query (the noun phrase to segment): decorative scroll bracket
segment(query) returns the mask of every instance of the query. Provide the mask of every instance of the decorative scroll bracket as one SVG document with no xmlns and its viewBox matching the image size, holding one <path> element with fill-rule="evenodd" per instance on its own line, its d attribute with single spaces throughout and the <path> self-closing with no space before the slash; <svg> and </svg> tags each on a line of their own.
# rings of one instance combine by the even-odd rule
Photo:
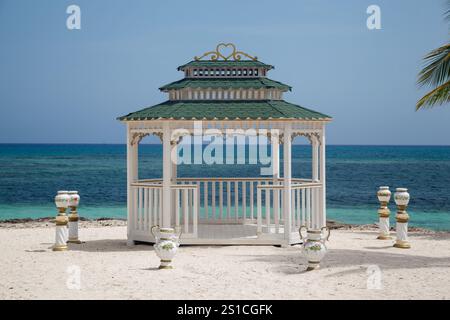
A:
<svg viewBox="0 0 450 320">
<path fill-rule="evenodd" d="M 195 55 L 194 59 L 197 61 L 202 59 L 202 58 L 210 56 L 210 61 L 217 61 L 221 57 L 225 62 L 232 59 L 235 61 L 240 61 L 243 55 L 251 60 L 256 61 L 259 59 L 255 56 L 252 56 L 244 52 L 237 50 L 235 45 L 231 43 L 221 43 L 217 45 L 217 46 L 215 51 L 210 51 L 205 53 L 199 57 Z M 228 50 L 232 50 L 230 54 Z"/>
</svg>

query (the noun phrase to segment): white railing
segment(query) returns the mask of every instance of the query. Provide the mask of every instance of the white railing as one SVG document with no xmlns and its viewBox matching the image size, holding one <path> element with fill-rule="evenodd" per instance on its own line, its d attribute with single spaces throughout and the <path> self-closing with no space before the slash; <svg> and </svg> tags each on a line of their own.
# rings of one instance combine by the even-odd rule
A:
<svg viewBox="0 0 450 320">
<path fill-rule="evenodd" d="M 142 180 L 131 185 L 131 196 L 132 198 L 130 212 L 129 223 L 134 232 L 142 233 L 148 236 L 151 232 L 151 227 L 155 225 L 162 225 L 162 185 L 160 180 Z M 177 231 L 183 233 L 183 237 L 197 237 L 198 231 L 198 222 L 197 187 L 186 185 L 171 185 L 174 206 L 172 211 L 171 220 Z"/>
<path fill-rule="evenodd" d="M 256 223 L 256 191 L 258 186 L 263 185 L 271 185 L 275 183 L 281 183 L 283 179 L 265 178 L 211 178 L 178 178 L 177 182 L 181 184 L 195 185 L 198 187 L 199 223 L 217 224 L 221 224 L 225 223 L 230 224 L 234 224 Z M 312 180 L 300 179 L 291 179 L 296 183 L 310 182 Z"/>
<path fill-rule="evenodd" d="M 198 237 L 198 224 L 256 224 L 258 233 L 283 233 L 286 227 L 283 215 L 283 178 L 178 178 L 175 184 L 171 185 L 172 193 L 172 204 L 171 223 L 178 231 L 183 233 L 183 238 Z M 131 199 L 129 223 L 134 233 L 149 235 L 152 225 L 162 225 L 162 179 L 145 179 L 131 184 Z M 304 225 L 310 228 L 314 226 L 320 213 L 320 193 L 322 184 L 308 179 L 302 179 L 292 178 L 291 183 L 291 232 L 296 231 L 300 226 Z"/>
<path fill-rule="evenodd" d="M 309 228 L 315 226 L 317 220 L 320 212 L 320 192 L 323 184 L 316 182 L 302 182 L 297 179 L 291 185 L 291 225 L 286 227 L 285 223 L 286 219 L 283 215 L 283 208 L 282 210 L 284 186 L 283 184 L 261 185 L 257 187 L 257 231 L 259 234 L 264 233 L 285 233 L 285 228 L 289 227 L 289 232 L 297 231 L 303 225 Z"/>
</svg>

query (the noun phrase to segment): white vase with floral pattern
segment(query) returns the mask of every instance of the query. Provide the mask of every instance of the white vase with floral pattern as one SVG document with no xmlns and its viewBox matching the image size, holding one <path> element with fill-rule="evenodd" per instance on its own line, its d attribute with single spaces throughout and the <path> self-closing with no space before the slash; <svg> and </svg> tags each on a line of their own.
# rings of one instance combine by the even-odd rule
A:
<svg viewBox="0 0 450 320">
<path fill-rule="evenodd" d="M 151 231 L 155 239 L 154 249 L 156 253 L 160 259 L 160 269 L 171 269 L 173 268 L 171 264 L 174 257 L 178 251 L 180 235 L 176 235 L 174 228 L 163 228 L 156 225 L 151 228 Z"/>
<path fill-rule="evenodd" d="M 319 268 L 321 262 L 327 252 L 327 248 L 324 242 L 329 239 L 330 231 L 327 226 L 320 229 L 308 229 L 303 225 L 299 230 L 300 237 L 303 241 L 302 252 L 308 261 L 307 271 L 315 270 L 315 269 Z M 303 228 L 307 233 L 306 240 L 302 233 Z M 326 231 L 326 237 L 324 232 L 324 231 Z"/>
</svg>

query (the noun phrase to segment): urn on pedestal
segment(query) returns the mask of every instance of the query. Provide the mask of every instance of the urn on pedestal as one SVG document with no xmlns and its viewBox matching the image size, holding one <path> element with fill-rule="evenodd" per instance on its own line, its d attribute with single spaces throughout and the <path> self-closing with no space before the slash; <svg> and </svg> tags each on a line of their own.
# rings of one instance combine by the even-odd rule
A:
<svg viewBox="0 0 450 320">
<path fill-rule="evenodd" d="M 380 186 L 377 195 L 378 199 L 380 203 L 380 208 L 378 209 L 379 221 L 379 236 L 376 238 L 382 240 L 393 239 L 390 235 L 390 225 L 389 221 L 390 211 L 387 206 L 391 197 L 391 193 L 388 186 Z"/>
<path fill-rule="evenodd" d="M 58 210 L 58 214 L 55 220 L 56 224 L 55 237 L 55 244 L 53 247 L 53 251 L 67 251 L 67 247 L 68 229 L 67 231 L 68 218 L 66 214 L 67 207 L 69 206 L 70 196 L 68 195 L 68 191 L 58 191 L 58 192 L 55 198 L 55 203 Z"/>
<path fill-rule="evenodd" d="M 408 240 L 408 226 L 409 216 L 406 210 L 409 203 L 410 197 L 409 193 L 408 193 L 406 188 L 397 188 L 394 197 L 397 206 L 396 223 L 396 234 L 397 238 L 394 247 L 406 249 L 412 247 L 411 246 Z"/>
</svg>

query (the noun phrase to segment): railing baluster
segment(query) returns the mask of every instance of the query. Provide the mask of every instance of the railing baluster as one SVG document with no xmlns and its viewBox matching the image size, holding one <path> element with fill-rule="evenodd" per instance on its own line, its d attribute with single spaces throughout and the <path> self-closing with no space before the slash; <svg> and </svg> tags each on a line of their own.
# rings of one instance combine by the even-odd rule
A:
<svg viewBox="0 0 450 320">
<path fill-rule="evenodd" d="M 312 227 L 311 214 L 311 209 L 310 205 L 311 201 L 311 190 L 312 189 L 308 188 L 306 190 L 306 204 L 307 216 L 307 220 L 309 221 L 309 225 L 310 229 Z"/>
<path fill-rule="evenodd" d="M 231 203 L 231 183 L 229 180 L 227 183 L 227 217 L 228 221 L 230 219 Z"/>
<path fill-rule="evenodd" d="M 273 189 L 273 207 L 274 217 L 275 229 L 275 233 L 279 233 L 279 189 Z"/>
<path fill-rule="evenodd" d="M 297 189 L 296 191 L 297 203 L 297 227 L 298 229 L 301 225 L 301 220 L 300 201 L 300 197 L 301 189 Z"/>
<path fill-rule="evenodd" d="M 235 203 L 234 208 L 235 218 L 236 222 L 239 218 L 239 182 L 237 181 L 235 181 L 234 186 L 234 197 Z"/>
<path fill-rule="evenodd" d="M 193 233 L 196 238 L 198 235 L 198 208 L 197 195 L 198 189 L 192 189 L 193 208 Z"/>
<path fill-rule="evenodd" d="M 182 195 L 183 217 L 184 215 L 184 233 L 188 233 L 189 231 L 189 220 L 188 201 L 188 195 L 186 191 L 189 189 L 181 189 Z"/>
<path fill-rule="evenodd" d="M 213 181 L 211 181 L 211 188 L 212 186 L 211 194 L 212 200 L 211 198 L 212 216 L 212 220 L 215 221 L 216 219 L 216 183 L 213 179 Z"/>
<path fill-rule="evenodd" d="M 177 230 L 180 226 L 180 215 L 179 211 L 180 207 L 180 195 L 181 189 L 176 189 L 175 192 L 175 224 L 177 228 Z"/>
<path fill-rule="evenodd" d="M 251 221 L 253 224 L 254 220 L 254 182 L 252 181 L 250 181 L 250 215 Z"/>
<path fill-rule="evenodd" d="M 267 187 L 265 190 L 265 215 L 268 233 L 270 233 L 270 221 L 271 209 L 270 196 L 271 196 L 269 187 L 268 189 Z M 268 181 L 264 184 L 269 185 L 269 183 Z"/>
<path fill-rule="evenodd" d="M 159 218 L 159 222 L 162 226 L 162 188 L 158 190 L 158 202 Z"/>
<path fill-rule="evenodd" d="M 208 199 L 208 183 L 206 180 L 204 183 L 204 208 L 205 218 L 208 222 L 210 218 L 209 217 Z"/>
<path fill-rule="evenodd" d="M 144 220 L 143 229 L 144 231 L 148 231 L 148 197 L 149 189 L 147 188 L 145 188 L 143 189 L 144 193 Z"/>
<path fill-rule="evenodd" d="M 261 194 L 262 190 L 259 188 L 257 188 L 257 233 L 258 235 L 262 233 L 262 199 Z M 259 182 L 258 185 L 260 185 Z"/>
<path fill-rule="evenodd" d="M 246 200 L 246 195 L 247 183 L 246 181 L 242 181 L 242 185 L 241 183 L 242 189 L 242 209 L 243 213 L 242 216 L 243 220 L 243 224 L 245 224 L 247 219 Z"/>
<path fill-rule="evenodd" d="M 137 212 L 138 208 L 138 187 L 134 188 L 132 189 L 134 189 L 133 194 L 133 202 L 134 204 L 133 211 L 134 229 L 137 230 L 138 230 Z"/>
<path fill-rule="evenodd" d="M 301 202 L 302 202 L 301 206 L 302 214 L 302 225 L 305 225 L 308 229 L 309 227 L 308 220 L 307 220 L 305 208 L 306 208 L 305 203 L 305 189 L 301 189 Z"/>
<path fill-rule="evenodd" d="M 220 215 L 220 219 L 224 219 L 223 210 L 223 181 L 219 181 L 219 205 Z"/>
<path fill-rule="evenodd" d="M 291 210 L 293 217 L 292 215 L 291 224 L 291 231 L 295 226 L 295 207 L 296 209 L 295 202 L 295 190 L 291 190 Z"/>
</svg>

